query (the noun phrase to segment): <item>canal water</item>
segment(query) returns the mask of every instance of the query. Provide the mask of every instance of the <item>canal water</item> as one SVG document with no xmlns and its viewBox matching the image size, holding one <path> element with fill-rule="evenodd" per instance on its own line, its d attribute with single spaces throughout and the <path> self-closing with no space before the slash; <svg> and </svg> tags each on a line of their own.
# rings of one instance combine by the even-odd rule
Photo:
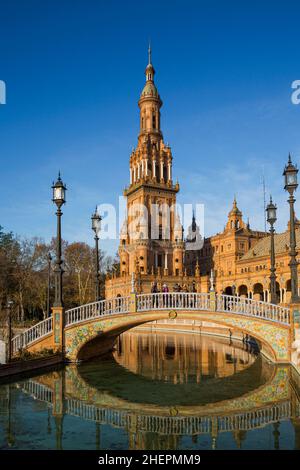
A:
<svg viewBox="0 0 300 470">
<path fill-rule="evenodd" d="M 274 366 L 261 356 L 254 347 L 226 339 L 192 333 L 132 331 L 119 338 L 114 352 L 111 356 L 76 365 L 68 365 L 63 368 L 6 384 L 0 384 L 0 449 L 130 449 L 169 450 L 240 449 L 300 449 L 300 422 L 299 377 L 291 366 Z"/>
</svg>

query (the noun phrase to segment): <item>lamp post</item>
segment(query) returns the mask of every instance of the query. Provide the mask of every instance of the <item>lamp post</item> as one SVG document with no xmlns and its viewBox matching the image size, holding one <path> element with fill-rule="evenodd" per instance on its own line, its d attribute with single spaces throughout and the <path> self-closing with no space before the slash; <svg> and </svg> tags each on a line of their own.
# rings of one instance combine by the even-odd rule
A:
<svg viewBox="0 0 300 470">
<path fill-rule="evenodd" d="M 102 218 L 98 212 L 97 208 L 97 206 L 94 214 L 93 214 L 91 218 L 92 222 L 92 230 L 94 231 L 95 235 L 95 253 L 96 251 L 95 258 L 95 291 L 95 299 L 96 301 L 100 300 L 100 278 L 99 257 L 99 249 L 98 245 L 99 239 L 99 235 L 101 228 L 101 222 Z"/>
<path fill-rule="evenodd" d="M 51 264 L 52 258 L 50 253 L 49 252 L 47 257 L 48 267 L 48 275 L 47 294 L 47 306 L 46 313 L 48 319 L 50 316 L 50 295 L 51 277 Z"/>
<path fill-rule="evenodd" d="M 53 193 L 53 197 L 52 201 L 56 204 L 57 208 L 57 213 L 56 211 L 57 219 L 57 227 L 56 250 L 56 257 L 54 273 L 55 277 L 55 296 L 54 307 L 63 307 L 62 290 L 62 278 L 63 274 L 62 261 L 61 253 L 62 255 L 61 240 L 61 218 L 62 214 L 61 207 L 66 201 L 65 195 L 66 191 L 66 187 L 62 181 L 59 173 L 58 178 L 55 184 L 53 183 L 52 187 Z"/>
<path fill-rule="evenodd" d="M 288 163 L 285 167 L 283 174 L 285 183 L 284 189 L 289 192 L 289 198 L 288 200 L 290 207 L 290 263 L 289 263 L 291 274 L 291 303 L 299 303 L 298 288 L 298 280 L 297 267 L 298 263 L 296 257 L 297 254 L 296 249 L 295 222 L 294 203 L 295 203 L 294 192 L 298 188 L 297 177 L 298 170 L 296 166 L 292 164 L 291 157 L 289 154 Z"/>
<path fill-rule="evenodd" d="M 272 202 L 272 198 L 270 195 L 270 201 L 266 209 L 267 215 L 267 220 L 270 225 L 271 243 L 271 247 L 270 270 L 270 283 L 271 301 L 272 305 L 277 303 L 276 287 L 276 278 L 275 257 L 274 234 L 275 230 L 274 225 L 277 219 L 276 214 L 277 206 Z"/>
</svg>

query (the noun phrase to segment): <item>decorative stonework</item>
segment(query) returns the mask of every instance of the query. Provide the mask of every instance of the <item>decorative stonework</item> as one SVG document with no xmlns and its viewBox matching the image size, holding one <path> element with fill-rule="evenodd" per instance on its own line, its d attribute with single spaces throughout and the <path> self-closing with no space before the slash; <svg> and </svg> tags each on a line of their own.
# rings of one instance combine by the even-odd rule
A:
<svg viewBox="0 0 300 470">
<path fill-rule="evenodd" d="M 289 362 L 289 347 L 290 333 L 289 328 L 273 323 L 261 320 L 257 318 L 253 319 L 242 316 L 218 313 L 202 312 L 183 312 L 174 310 L 172 314 L 176 313 L 178 318 L 189 318 L 214 322 L 233 327 L 243 331 L 255 337 L 270 347 L 274 354 L 274 360 L 281 362 Z M 88 323 L 76 325 L 65 330 L 65 347 L 66 357 L 75 362 L 79 351 L 83 345 L 100 334 L 110 331 L 117 330 L 122 326 L 122 328 L 130 329 L 138 324 L 144 323 L 164 318 L 169 318 L 169 311 L 135 313 L 133 314 L 116 315 L 115 317 L 91 321 Z"/>
<path fill-rule="evenodd" d="M 245 318 L 226 314 L 212 314 L 208 316 L 211 321 L 215 320 L 222 323 L 230 325 L 251 334 L 258 339 L 268 344 L 273 350 L 276 356 L 277 360 L 289 362 L 289 336 L 290 334 L 289 329 L 256 319 Z"/>
</svg>

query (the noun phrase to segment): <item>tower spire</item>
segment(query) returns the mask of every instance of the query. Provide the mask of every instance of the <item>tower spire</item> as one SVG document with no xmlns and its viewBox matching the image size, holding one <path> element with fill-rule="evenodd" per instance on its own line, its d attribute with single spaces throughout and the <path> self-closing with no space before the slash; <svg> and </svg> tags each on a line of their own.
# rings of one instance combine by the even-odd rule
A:
<svg viewBox="0 0 300 470">
<path fill-rule="evenodd" d="M 149 39 L 148 54 L 148 65 L 150 65 L 152 60 L 151 55 L 152 54 L 151 47 L 151 43 Z"/>
<path fill-rule="evenodd" d="M 154 76 L 155 72 L 154 68 L 152 64 L 152 55 L 151 44 L 149 40 L 148 53 L 148 62 L 145 73 L 146 75 L 146 82 L 150 81 L 153 82 L 154 80 Z"/>
</svg>

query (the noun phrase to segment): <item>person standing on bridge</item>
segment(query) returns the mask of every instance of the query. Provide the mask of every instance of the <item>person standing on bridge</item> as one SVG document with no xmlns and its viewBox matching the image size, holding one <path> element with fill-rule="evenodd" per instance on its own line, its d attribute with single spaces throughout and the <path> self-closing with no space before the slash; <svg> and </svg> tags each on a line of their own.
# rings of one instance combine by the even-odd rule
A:
<svg viewBox="0 0 300 470">
<path fill-rule="evenodd" d="M 187 308 L 189 308 L 190 304 L 189 306 L 189 289 L 187 284 L 184 284 L 182 288 L 182 292 L 187 293 L 187 295 L 183 295 L 182 298 L 182 307 Z"/>
<path fill-rule="evenodd" d="M 163 305 L 166 307 L 168 307 L 169 301 L 168 297 L 169 289 L 167 284 L 165 282 L 162 287 L 162 291 L 164 295 L 163 296 Z"/>
<path fill-rule="evenodd" d="M 152 294 L 158 294 L 159 291 L 158 288 L 157 282 L 155 281 L 152 286 L 151 291 Z M 157 307 L 158 305 L 158 301 L 157 297 L 159 296 L 155 295 L 154 295 L 152 300 L 152 304 L 153 308 Z"/>
</svg>

